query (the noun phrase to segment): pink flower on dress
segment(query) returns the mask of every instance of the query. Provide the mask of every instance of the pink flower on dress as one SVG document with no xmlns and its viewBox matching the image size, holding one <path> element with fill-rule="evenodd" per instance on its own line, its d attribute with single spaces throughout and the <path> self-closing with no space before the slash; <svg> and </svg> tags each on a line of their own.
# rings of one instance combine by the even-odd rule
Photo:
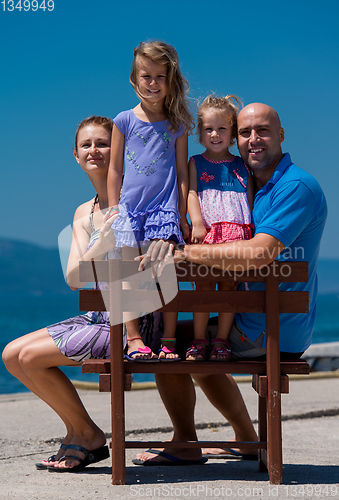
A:
<svg viewBox="0 0 339 500">
<path fill-rule="evenodd" d="M 207 172 L 203 172 L 200 178 L 200 180 L 204 180 L 207 183 L 211 182 L 210 181 L 215 179 L 215 176 L 213 175 L 208 174 Z"/>
<path fill-rule="evenodd" d="M 233 170 L 233 173 L 237 178 L 242 185 L 242 186 L 246 188 L 246 185 L 244 184 L 243 177 L 241 177 L 239 173 L 240 171 L 240 169 L 238 168 Z"/>
</svg>

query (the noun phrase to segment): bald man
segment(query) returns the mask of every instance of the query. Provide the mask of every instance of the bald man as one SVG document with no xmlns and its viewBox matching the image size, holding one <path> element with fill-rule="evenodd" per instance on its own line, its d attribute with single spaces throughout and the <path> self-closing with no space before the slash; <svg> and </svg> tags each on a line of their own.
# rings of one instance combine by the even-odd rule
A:
<svg viewBox="0 0 339 500">
<path fill-rule="evenodd" d="M 308 290 L 310 299 L 309 314 L 281 314 L 280 329 L 281 349 L 281 359 L 298 359 L 311 343 L 315 316 L 317 285 L 316 269 L 321 238 L 327 214 L 327 206 L 323 192 L 314 177 L 292 163 L 289 153 L 283 154 L 281 145 L 284 140 L 284 132 L 277 112 L 266 104 L 254 103 L 242 109 L 238 117 L 238 148 L 243 161 L 252 171 L 255 190 L 252 218 L 255 230 L 253 239 L 213 245 L 187 245 L 176 254 L 185 260 L 218 268 L 241 271 L 245 269 L 261 268 L 276 259 L 284 261 L 307 261 L 309 265 L 309 283 L 280 283 L 280 290 Z M 256 439 L 254 430 L 240 393 L 231 376 L 224 375 L 199 376 L 195 378 L 213 405 L 221 412 L 234 428 L 236 440 L 251 441 Z M 159 390 L 174 427 L 174 440 L 194 440 L 195 432 L 193 419 L 195 395 L 191 379 L 182 375 L 158 375 L 156 379 Z M 232 353 L 235 358 L 262 359 L 265 355 L 265 314 L 236 314 L 234 323 L 228 339 L 232 347 Z M 199 459 L 198 451 L 169 448 L 164 451 L 183 459 Z M 142 463 L 149 461 L 159 464 L 170 460 L 165 456 L 146 451 L 138 457 Z M 152 258 L 160 252 L 165 253 L 168 244 L 157 242 L 147 254 Z M 234 456 L 234 450 L 211 449 L 204 452 L 210 457 L 229 454 Z M 251 458 L 249 450 L 236 450 L 242 457 Z M 263 283 L 249 283 L 250 289 L 262 289 Z"/>
</svg>

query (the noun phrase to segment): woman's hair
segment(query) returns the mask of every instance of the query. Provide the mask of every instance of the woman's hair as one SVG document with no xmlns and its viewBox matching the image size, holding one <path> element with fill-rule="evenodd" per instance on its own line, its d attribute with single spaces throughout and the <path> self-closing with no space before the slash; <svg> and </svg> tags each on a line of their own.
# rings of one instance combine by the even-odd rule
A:
<svg viewBox="0 0 339 500">
<path fill-rule="evenodd" d="M 234 145 L 237 134 L 237 116 L 242 106 L 242 101 L 234 95 L 228 95 L 225 97 L 217 97 L 213 95 L 209 95 L 203 101 L 198 108 L 197 117 L 198 117 L 197 130 L 198 137 L 201 144 L 202 142 L 202 134 L 203 118 L 203 114 L 206 109 L 216 109 L 225 114 L 230 123 L 232 127 L 232 139 L 229 145 Z"/>
<path fill-rule="evenodd" d="M 166 80 L 167 86 L 167 93 L 164 104 L 164 112 L 171 125 L 172 130 L 176 130 L 180 124 L 188 131 L 192 131 L 194 124 L 193 118 L 190 112 L 186 97 L 189 87 L 188 83 L 180 71 L 178 55 L 174 47 L 161 41 L 150 41 L 146 42 L 141 42 L 139 46 L 134 49 L 134 57 L 131 68 L 130 78 L 130 82 L 139 98 L 144 98 L 139 89 L 138 78 L 138 58 L 145 57 L 158 64 L 165 64 L 167 67 L 167 76 Z"/>
<path fill-rule="evenodd" d="M 75 138 L 75 146 L 74 150 L 77 151 L 77 144 L 79 131 L 83 128 L 89 125 L 95 125 L 102 126 L 108 131 L 112 134 L 113 122 L 110 118 L 108 118 L 100 116 L 90 116 L 82 121 L 79 125 L 76 131 Z"/>
</svg>

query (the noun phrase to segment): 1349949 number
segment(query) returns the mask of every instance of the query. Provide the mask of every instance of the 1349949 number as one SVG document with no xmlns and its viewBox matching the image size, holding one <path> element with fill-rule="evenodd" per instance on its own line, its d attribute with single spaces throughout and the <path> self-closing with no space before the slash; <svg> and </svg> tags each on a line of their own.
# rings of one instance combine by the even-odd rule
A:
<svg viewBox="0 0 339 500">
<path fill-rule="evenodd" d="M 10 11 L 8 12 L 15 11 L 54 11 L 54 0 L 42 0 L 44 1 L 32 0 L 3 0 L 1 3 L 3 7 L 3 11 Z"/>
</svg>

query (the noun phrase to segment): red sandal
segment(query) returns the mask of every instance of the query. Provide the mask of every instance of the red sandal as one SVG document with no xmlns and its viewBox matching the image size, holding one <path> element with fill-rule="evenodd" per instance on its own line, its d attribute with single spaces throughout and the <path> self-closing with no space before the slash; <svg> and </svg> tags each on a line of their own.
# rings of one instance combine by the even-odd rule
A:
<svg viewBox="0 0 339 500">
<path fill-rule="evenodd" d="M 186 351 L 186 360 L 193 361 L 205 361 L 206 357 L 206 349 L 209 344 L 209 342 L 205 339 L 194 339 L 189 345 Z M 197 355 L 202 357 L 196 357 L 191 355 Z"/>
<path fill-rule="evenodd" d="M 211 341 L 212 346 L 213 345 L 218 344 L 222 344 L 226 347 L 213 347 L 213 348 L 210 354 L 209 360 L 212 361 L 229 361 L 231 357 L 231 346 L 228 341 L 220 338 L 216 338 Z M 217 356 L 220 355 L 224 357 L 218 358 Z M 213 358 L 211 358 L 211 356 L 216 356 Z"/>
</svg>

